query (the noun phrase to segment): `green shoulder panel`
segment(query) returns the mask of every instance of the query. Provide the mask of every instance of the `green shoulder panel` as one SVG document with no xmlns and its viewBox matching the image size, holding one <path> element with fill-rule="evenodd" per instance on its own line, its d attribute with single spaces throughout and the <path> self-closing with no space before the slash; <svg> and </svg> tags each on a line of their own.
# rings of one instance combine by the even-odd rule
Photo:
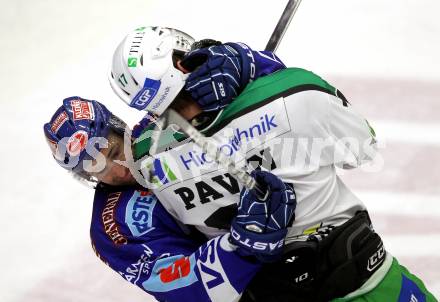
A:
<svg viewBox="0 0 440 302">
<path fill-rule="evenodd" d="M 206 135 L 211 135 L 233 119 L 242 115 L 280 97 L 307 90 L 319 90 L 331 94 L 336 95 L 336 89 L 314 73 L 300 68 L 288 68 L 263 77 L 262 77 L 247 85 L 244 91 L 225 109 Z M 139 159 L 147 154 L 151 144 L 151 135 L 152 127 L 147 127 L 143 132 L 140 138 L 135 141 L 134 146 L 134 158 Z M 169 141 L 181 141 L 185 137 L 178 133 L 169 133 Z"/>
<path fill-rule="evenodd" d="M 247 85 L 244 91 L 224 110 L 213 128 L 215 130 L 231 120 L 239 116 L 266 104 L 267 103 L 280 97 L 307 90 L 319 90 L 336 96 L 338 90 L 317 75 L 309 71 L 299 68 L 288 68 L 263 77 L 262 77 Z"/>
<path fill-rule="evenodd" d="M 154 127 L 154 125 L 150 125 L 144 129 L 139 137 L 133 143 L 133 145 L 134 159 L 137 160 L 148 154 L 151 144 L 151 133 Z"/>
<path fill-rule="evenodd" d="M 154 124 L 147 127 L 143 130 L 141 134 L 133 143 L 134 159 L 137 160 L 148 154 L 151 146 L 151 138 L 154 128 Z M 174 143 L 182 141 L 186 138 L 182 133 L 174 132 L 170 129 L 166 129 L 161 135 L 159 145 L 159 149 L 164 146 L 170 146 Z"/>
</svg>

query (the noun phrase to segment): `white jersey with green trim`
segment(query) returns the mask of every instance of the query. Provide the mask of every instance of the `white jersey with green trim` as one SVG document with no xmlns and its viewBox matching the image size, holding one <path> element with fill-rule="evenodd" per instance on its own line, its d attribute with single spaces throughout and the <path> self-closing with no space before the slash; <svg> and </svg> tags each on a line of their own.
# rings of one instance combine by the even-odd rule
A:
<svg viewBox="0 0 440 302">
<path fill-rule="evenodd" d="M 297 198 L 296 218 L 289 230 L 287 241 L 296 240 L 312 232 L 318 227 L 337 226 L 349 219 L 358 211 L 365 209 L 364 205 L 346 186 L 337 174 L 336 167 L 347 168 L 355 168 L 372 159 L 376 153 L 374 132 L 364 118 L 353 110 L 340 92 L 312 73 L 301 69 L 288 69 L 259 79 L 249 85 L 246 89 L 221 115 L 216 123 L 207 134 L 215 139 L 221 151 L 229 156 L 240 166 L 251 170 L 257 167 L 268 170 L 279 177 L 285 182 L 293 185 Z M 236 206 L 242 186 L 229 174 L 225 168 L 212 161 L 201 149 L 192 142 L 187 142 L 155 156 L 160 164 L 155 167 L 161 169 L 161 184 L 154 192 L 165 207 L 175 218 L 187 225 L 193 225 L 209 237 L 215 236 L 228 231 L 230 223 L 236 212 Z"/>
</svg>

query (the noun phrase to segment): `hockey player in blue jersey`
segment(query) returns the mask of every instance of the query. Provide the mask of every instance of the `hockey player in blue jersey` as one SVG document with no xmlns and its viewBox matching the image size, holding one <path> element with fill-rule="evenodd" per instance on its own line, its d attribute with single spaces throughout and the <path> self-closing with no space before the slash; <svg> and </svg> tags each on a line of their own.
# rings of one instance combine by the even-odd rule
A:
<svg viewBox="0 0 440 302">
<path fill-rule="evenodd" d="M 247 235 L 246 244 L 256 246 L 260 249 L 240 247 L 231 243 L 231 235 L 227 233 L 209 239 L 194 228 L 175 219 L 152 193 L 137 184 L 127 168 L 118 164 L 114 161 L 126 159 L 123 151 L 125 123 L 110 112 L 103 104 L 78 97 L 71 97 L 64 100 L 62 105 L 44 126 L 44 134 L 57 163 L 80 178 L 95 185 L 95 194 L 90 232 L 93 248 L 100 259 L 127 280 L 151 294 L 159 301 L 217 301 L 221 302 L 238 301 L 249 282 L 265 262 L 277 259 L 282 251 L 282 242 L 287 232 L 286 226 L 293 220 L 296 201 L 294 192 L 280 180 L 268 172 L 255 172 L 254 177 L 270 191 L 269 197 L 264 201 L 258 200 L 253 193 L 245 190 L 241 194 L 237 216 L 232 220 L 236 230 L 241 229 L 240 235 Z M 263 230 L 260 234 L 245 232 L 248 226 L 255 227 L 256 223 Z"/>
</svg>

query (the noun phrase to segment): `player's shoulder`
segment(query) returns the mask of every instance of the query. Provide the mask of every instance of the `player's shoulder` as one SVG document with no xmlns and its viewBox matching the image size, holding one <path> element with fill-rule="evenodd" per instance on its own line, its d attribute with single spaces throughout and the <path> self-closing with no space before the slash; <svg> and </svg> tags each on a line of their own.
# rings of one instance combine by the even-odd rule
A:
<svg viewBox="0 0 440 302">
<path fill-rule="evenodd" d="M 271 106 L 272 103 L 282 98 L 288 106 L 290 111 L 297 107 L 304 108 L 304 104 L 308 107 L 314 107 L 326 104 L 322 100 L 327 101 L 327 95 L 337 96 L 339 91 L 313 72 L 300 68 L 287 68 L 262 77 L 249 84 L 241 94 L 223 111 L 209 131 L 208 134 L 214 133 L 232 121 L 253 111 L 265 106 Z M 316 98 L 316 94 L 324 96 L 320 99 Z M 274 109 L 268 107 L 268 111 Z"/>
<path fill-rule="evenodd" d="M 248 111 L 265 105 L 281 97 L 285 98 L 305 91 L 317 91 L 337 96 L 338 90 L 319 76 L 312 72 L 301 68 L 287 68 L 268 75 L 264 76 L 249 84 L 245 89 L 226 109 L 222 115 L 225 116 L 234 115 L 241 111 Z"/>
<path fill-rule="evenodd" d="M 168 215 L 156 197 L 149 191 L 138 188 L 128 187 L 118 187 L 100 186 L 96 188 L 94 200 L 91 227 L 91 237 L 100 237 L 105 240 L 109 240 L 118 245 L 125 244 L 131 240 L 144 235 L 154 230 L 156 225 L 165 219 L 169 219 Z"/>
<path fill-rule="evenodd" d="M 283 96 L 307 90 L 319 90 L 333 94 L 336 89 L 321 77 L 313 72 L 305 69 L 291 67 L 293 68 L 288 68 L 278 71 L 266 76 L 261 77 L 247 86 L 237 99 L 252 99 L 256 101 L 270 97 Z M 234 103 L 238 103 L 238 101 L 234 101 Z"/>
<path fill-rule="evenodd" d="M 252 86 L 261 86 L 261 84 L 265 85 L 265 82 L 272 82 L 287 81 L 287 83 L 281 83 L 288 86 L 296 86 L 306 84 L 314 84 L 327 87 L 328 83 L 321 77 L 312 71 L 303 68 L 295 67 L 290 67 L 278 71 L 271 74 L 267 76 L 262 77 L 253 82 L 249 87 L 249 89 L 253 89 Z"/>
</svg>

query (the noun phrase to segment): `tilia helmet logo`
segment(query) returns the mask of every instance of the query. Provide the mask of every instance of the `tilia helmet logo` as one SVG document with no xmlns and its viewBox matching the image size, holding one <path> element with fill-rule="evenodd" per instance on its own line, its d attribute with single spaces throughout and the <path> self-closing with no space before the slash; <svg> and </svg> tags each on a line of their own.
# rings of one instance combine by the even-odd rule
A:
<svg viewBox="0 0 440 302">
<path fill-rule="evenodd" d="M 145 31 L 143 30 L 144 28 L 141 30 L 137 29 L 134 33 L 132 37 L 131 37 L 129 50 L 128 55 L 131 56 L 137 56 L 139 52 L 140 46 L 141 48 L 142 41 L 145 35 Z"/>
</svg>

